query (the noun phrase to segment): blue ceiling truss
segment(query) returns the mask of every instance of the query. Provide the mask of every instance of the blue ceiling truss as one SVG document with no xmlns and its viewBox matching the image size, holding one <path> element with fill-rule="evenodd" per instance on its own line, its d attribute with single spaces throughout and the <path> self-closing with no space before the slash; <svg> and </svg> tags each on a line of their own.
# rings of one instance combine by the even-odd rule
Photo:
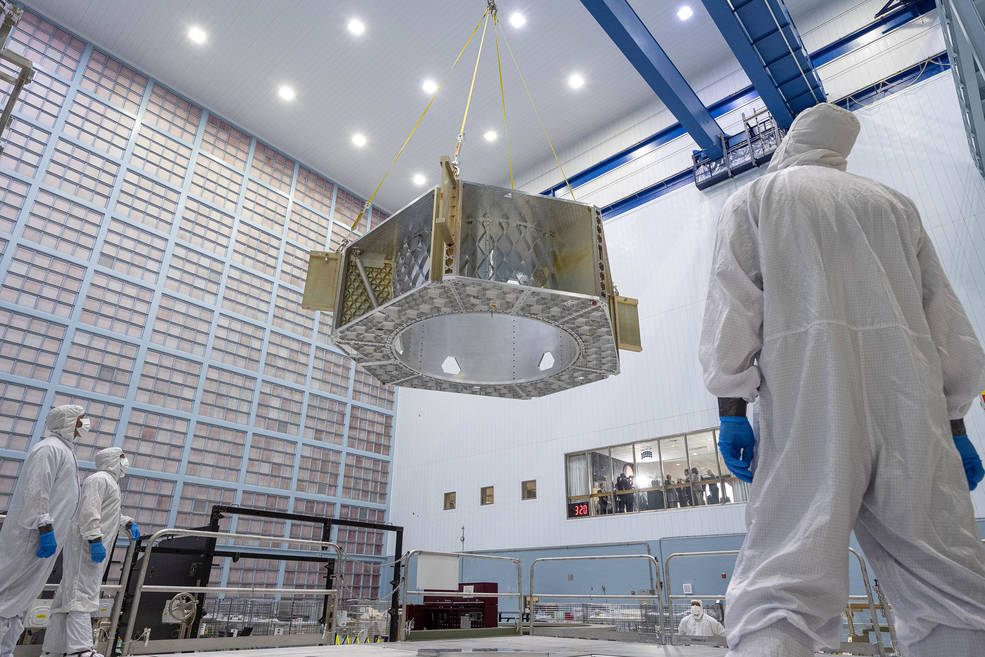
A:
<svg viewBox="0 0 985 657">
<path fill-rule="evenodd" d="M 892 76 L 834 102 L 841 107 L 853 111 L 866 106 L 950 69 L 950 62 L 946 51 L 936 56 L 905 69 Z M 689 168 L 601 208 L 601 213 L 604 220 L 613 218 L 682 187 L 695 183 L 694 169 Z"/>
<path fill-rule="evenodd" d="M 797 113 L 827 99 L 815 67 L 782 0 L 701 0 L 776 122 L 783 129 L 788 128 Z"/>
<path fill-rule="evenodd" d="M 919 0 L 904 3 L 888 12 L 880 15 L 871 23 L 836 40 L 810 54 L 810 62 L 815 69 L 870 44 L 890 32 L 936 9 L 935 0 Z M 661 146 L 687 133 L 682 123 L 676 123 L 656 133 L 569 177 L 571 187 L 577 187 L 597 178 L 619 167 L 632 162 L 652 152 Z M 693 181 L 693 172 L 689 170 L 670 177 L 603 208 L 604 217 L 612 217 Z M 761 96 L 753 86 L 749 86 L 707 107 L 712 117 L 716 119 L 751 102 Z M 545 195 L 555 196 L 567 187 L 563 181 L 541 192 Z M 928 74 L 935 72 L 932 66 Z"/>
<path fill-rule="evenodd" d="M 627 0 L 581 0 L 582 3 L 672 114 L 706 154 L 713 159 L 722 157 L 725 134 L 707 109 L 633 9 Z"/>
</svg>

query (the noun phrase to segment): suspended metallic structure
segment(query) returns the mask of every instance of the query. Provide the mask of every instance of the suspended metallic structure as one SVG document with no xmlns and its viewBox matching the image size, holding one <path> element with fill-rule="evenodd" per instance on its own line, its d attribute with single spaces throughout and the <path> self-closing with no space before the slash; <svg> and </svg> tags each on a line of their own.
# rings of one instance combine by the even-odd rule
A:
<svg viewBox="0 0 985 657">
<path fill-rule="evenodd" d="M 386 384 L 433 390 L 519 399 L 538 397 L 602 379 L 620 372 L 619 349 L 641 350 L 636 300 L 618 296 L 611 278 L 599 208 L 581 203 L 459 180 L 447 158 L 442 158 L 442 185 L 427 192 L 339 252 L 311 252 L 303 307 L 332 313 L 333 340 L 358 363 Z"/>
</svg>

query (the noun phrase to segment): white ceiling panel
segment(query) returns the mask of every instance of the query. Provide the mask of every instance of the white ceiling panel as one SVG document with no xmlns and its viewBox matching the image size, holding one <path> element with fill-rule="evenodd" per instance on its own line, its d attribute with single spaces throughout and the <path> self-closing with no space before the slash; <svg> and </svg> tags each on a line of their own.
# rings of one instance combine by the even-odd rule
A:
<svg viewBox="0 0 985 657">
<path fill-rule="evenodd" d="M 428 101 L 420 83 L 428 76 L 440 80 L 485 9 L 486 0 L 143 0 L 26 0 L 32 9 L 363 196 L 371 194 Z M 559 151 L 645 107 L 660 108 L 655 96 L 578 0 L 517 0 L 500 3 L 501 29 L 507 34 L 550 135 Z M 438 157 L 454 149 L 479 40 L 476 36 L 377 198 L 381 206 L 394 210 L 421 193 L 410 181 L 415 172 L 425 173 L 429 186 L 438 179 Z M 705 11 L 694 1 L 695 16 L 683 24 L 675 16 L 679 3 L 668 0 L 634 0 L 633 5 L 689 81 L 706 80 L 739 68 Z M 486 38 L 461 159 L 465 179 L 501 184 L 507 177 L 506 154 L 495 48 L 491 23 Z M 514 175 L 543 161 L 549 151 L 540 126 L 501 41 Z M 193 23 L 209 33 L 205 46 L 192 46 L 185 34 Z M 363 37 L 353 37 L 345 27 L 351 17 L 358 17 L 368 26 Z M 584 74 L 586 86 L 579 92 L 569 90 L 565 79 L 574 71 Z M 824 0 L 788 0 L 795 17 Z M 281 83 L 295 87 L 297 99 L 285 104 L 276 95 Z M 523 12 L 528 23 L 518 30 L 506 22 L 513 11 Z M 368 146 L 358 150 L 349 141 L 356 130 L 368 136 Z M 488 130 L 497 130 L 500 139 L 491 145 L 481 137 Z"/>
</svg>

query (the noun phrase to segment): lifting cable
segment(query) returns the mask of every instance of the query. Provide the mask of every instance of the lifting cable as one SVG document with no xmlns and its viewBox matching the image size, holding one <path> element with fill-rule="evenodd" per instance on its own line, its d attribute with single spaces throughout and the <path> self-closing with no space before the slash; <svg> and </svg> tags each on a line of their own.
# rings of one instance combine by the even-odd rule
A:
<svg viewBox="0 0 985 657">
<path fill-rule="evenodd" d="M 512 167 L 511 153 L 505 96 L 502 73 L 502 69 L 498 35 L 498 12 L 493 12 L 494 31 L 499 79 L 504 122 L 504 127 L 508 166 L 508 171 L 511 189 L 515 189 Z"/>
<path fill-rule="evenodd" d="M 514 54 L 504 30 L 503 39 L 518 74 L 535 113 L 539 121 L 558 168 L 560 171 L 568 190 L 572 200 L 576 200 L 570 184 L 565 174 L 555 149 L 548 134 L 546 127 L 534 101 L 524 77 L 521 72 Z"/>
<path fill-rule="evenodd" d="M 464 137 L 464 134 L 478 70 L 479 65 L 481 58 L 485 35 L 492 6 L 487 8 L 483 15 L 484 22 L 472 78 L 468 94 L 460 131 L 458 135 L 452 161 L 456 174 L 459 172 L 459 156 Z"/>
<path fill-rule="evenodd" d="M 488 7 L 477 23 L 475 27 L 442 80 L 437 89 L 432 95 L 424 110 L 383 176 L 373 193 L 366 202 L 350 228 L 353 232 L 387 178 L 389 174 L 430 109 L 435 99 L 445 84 L 460 59 L 489 13 Z M 345 239 L 339 247 L 340 252 L 345 245 Z"/>
</svg>

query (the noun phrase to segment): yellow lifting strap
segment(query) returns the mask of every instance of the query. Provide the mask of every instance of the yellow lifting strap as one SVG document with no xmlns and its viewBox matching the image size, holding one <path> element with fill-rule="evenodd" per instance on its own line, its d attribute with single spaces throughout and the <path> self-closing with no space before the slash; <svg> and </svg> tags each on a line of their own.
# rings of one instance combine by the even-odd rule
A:
<svg viewBox="0 0 985 657">
<path fill-rule="evenodd" d="M 483 31 L 481 37 L 472 78 L 470 86 L 465 109 L 461 126 L 457 139 L 453 157 L 453 163 L 457 170 L 458 157 L 460 153 L 471 102 L 480 61 L 489 17 L 489 9 L 487 8 L 484 17 Z"/>
<path fill-rule="evenodd" d="M 493 14 L 494 26 L 494 31 L 499 79 L 504 122 L 504 129 L 507 153 L 508 165 L 508 171 L 511 189 L 515 188 L 512 169 L 511 153 L 505 96 L 503 80 L 498 34 L 498 13 Z"/>
<path fill-rule="evenodd" d="M 480 18 L 472 32 L 456 57 L 453 63 L 442 79 L 437 89 L 432 95 L 428 103 L 408 136 L 405 140 L 379 183 L 349 229 L 354 231 L 359 222 L 372 203 L 392 169 L 401 156 L 405 148 L 414 135 L 439 93 L 480 27 L 487 18 L 489 11 L 488 7 Z"/>
<path fill-rule="evenodd" d="M 555 160 L 567 187 L 572 200 L 576 200 L 573 191 L 564 171 L 548 133 L 546 127 L 533 99 L 523 75 L 519 68 L 517 61 L 504 31 L 503 35 L 505 44 L 528 97 L 535 113 L 539 121 Z"/>
</svg>

